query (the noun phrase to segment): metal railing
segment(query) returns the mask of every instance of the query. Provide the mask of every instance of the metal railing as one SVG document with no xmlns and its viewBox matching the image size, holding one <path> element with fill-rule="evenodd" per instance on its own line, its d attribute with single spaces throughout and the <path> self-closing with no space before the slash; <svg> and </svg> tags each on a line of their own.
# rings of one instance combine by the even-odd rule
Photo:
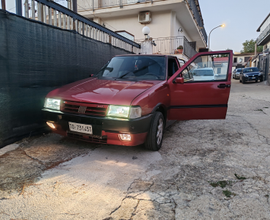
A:
<svg viewBox="0 0 270 220">
<path fill-rule="evenodd" d="M 189 58 L 190 58 L 198 52 L 191 46 L 189 41 L 185 38 L 187 37 L 163 37 L 161 38 L 153 38 L 152 40 L 155 45 L 154 47 L 153 45 L 153 53 L 156 54 L 173 54 L 180 53 L 176 51 L 178 47 L 182 45 L 183 49 L 182 53 Z M 144 39 L 140 39 L 142 40 L 136 40 L 137 43 L 140 43 L 144 41 Z"/>
<path fill-rule="evenodd" d="M 259 45 L 264 41 L 264 39 L 270 35 L 270 23 L 262 32 L 256 40 L 258 46 Z"/>
<path fill-rule="evenodd" d="M 85 1 L 81 1 L 80 4 L 78 2 L 78 7 L 79 11 L 91 10 L 94 11 L 98 9 L 102 9 L 106 8 L 117 7 L 124 8 L 122 7 L 134 4 L 144 3 L 148 2 L 153 4 L 153 3 L 161 1 L 167 1 L 165 0 L 89 0 L 86 4 Z M 197 0 L 185 0 L 186 3 L 193 16 L 193 18 L 196 22 L 202 37 L 205 42 L 206 46 L 207 44 L 207 34 L 205 29 L 204 26 L 203 20 L 201 16 L 198 8 L 199 6 L 197 2 Z M 85 5 L 80 5 L 84 3 L 85 3 Z"/>
<path fill-rule="evenodd" d="M 95 11 L 96 9 L 100 9 L 114 7 L 118 7 L 123 8 L 124 6 L 141 3 L 149 2 L 151 3 L 161 1 L 165 1 L 163 0 L 91 0 L 86 3 L 85 2 L 86 1 L 82 1 L 78 3 L 78 9 L 81 10 L 90 10 Z M 84 5 L 81 4 L 85 3 Z"/>
<path fill-rule="evenodd" d="M 106 43 L 112 44 L 112 45 L 134 53 L 139 53 L 140 49 L 140 45 L 100 25 L 74 12 L 63 6 L 51 1 L 47 0 L 24 0 L 23 7 L 22 6 L 22 0 L 16 0 L 16 11 L 18 15 L 23 16 L 27 18 L 35 20 L 64 29 L 73 30 L 84 36 Z"/>
</svg>

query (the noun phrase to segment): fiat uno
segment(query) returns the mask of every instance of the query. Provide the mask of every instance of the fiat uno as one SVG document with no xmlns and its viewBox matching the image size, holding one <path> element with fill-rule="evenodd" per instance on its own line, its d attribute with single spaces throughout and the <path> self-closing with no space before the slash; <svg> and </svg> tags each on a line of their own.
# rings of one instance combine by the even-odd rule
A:
<svg viewBox="0 0 270 220">
<path fill-rule="evenodd" d="M 213 119 L 225 119 L 226 115 L 231 82 L 232 56 L 232 51 L 221 51 L 217 52 L 205 52 L 197 54 L 181 67 L 177 57 L 164 55 L 121 55 L 113 58 L 97 73 L 87 78 L 64 86 L 52 91 L 46 96 L 43 110 L 46 122 L 52 131 L 61 135 L 96 143 L 131 146 L 144 144 L 147 149 L 156 151 L 160 149 L 166 124 L 170 120 Z M 214 73 L 223 77 L 200 78 L 192 76 L 199 68 L 201 72 L 203 67 L 207 70 L 211 69 Z M 223 57 L 221 63 L 219 57 Z"/>
</svg>

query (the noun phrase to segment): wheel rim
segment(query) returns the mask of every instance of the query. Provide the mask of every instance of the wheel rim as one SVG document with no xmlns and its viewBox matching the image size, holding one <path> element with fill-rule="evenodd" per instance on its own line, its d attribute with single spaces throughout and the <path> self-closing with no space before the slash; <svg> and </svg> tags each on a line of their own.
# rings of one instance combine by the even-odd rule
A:
<svg viewBox="0 0 270 220">
<path fill-rule="evenodd" d="M 158 146 L 160 143 L 161 143 L 163 135 L 163 121 L 161 117 L 158 122 L 157 133 L 156 138 Z"/>
</svg>

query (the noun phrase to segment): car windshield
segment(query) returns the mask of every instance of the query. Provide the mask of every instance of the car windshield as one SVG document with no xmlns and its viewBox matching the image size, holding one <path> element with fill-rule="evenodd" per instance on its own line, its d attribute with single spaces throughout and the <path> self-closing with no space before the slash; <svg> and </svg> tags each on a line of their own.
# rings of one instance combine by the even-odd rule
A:
<svg viewBox="0 0 270 220">
<path fill-rule="evenodd" d="M 242 69 L 237 69 L 236 72 L 241 72 Z"/>
<path fill-rule="evenodd" d="M 259 68 L 253 67 L 255 68 L 245 68 L 243 71 L 243 73 L 256 72 L 260 71 L 257 69 Z"/>
<path fill-rule="evenodd" d="M 166 75 L 165 66 L 165 57 L 159 56 L 118 56 L 120 57 L 115 57 L 106 65 L 100 70 L 96 76 L 102 78 L 111 78 L 117 80 L 117 79 L 130 80 L 164 80 Z"/>
</svg>

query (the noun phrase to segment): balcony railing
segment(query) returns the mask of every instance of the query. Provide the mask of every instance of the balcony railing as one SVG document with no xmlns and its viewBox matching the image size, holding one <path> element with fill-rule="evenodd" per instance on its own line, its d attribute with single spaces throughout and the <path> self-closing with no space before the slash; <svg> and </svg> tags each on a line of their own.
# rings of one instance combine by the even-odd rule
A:
<svg viewBox="0 0 270 220">
<path fill-rule="evenodd" d="M 125 6 L 131 5 L 134 4 L 150 2 L 151 3 L 161 1 L 165 1 L 163 0 L 95 0 L 89 1 L 86 3 L 83 1 L 78 0 L 78 9 L 79 11 L 90 10 L 94 11 L 97 9 L 109 8 L 114 7 L 118 7 L 122 8 Z"/>
<path fill-rule="evenodd" d="M 81 1 L 81 2 L 78 0 L 78 10 L 81 11 L 90 10 L 94 11 L 98 9 L 102 9 L 114 7 L 118 7 L 122 8 L 129 5 L 135 4 L 144 3 L 148 2 L 154 4 L 152 3 L 163 1 L 163 2 L 167 0 L 95 0 L 87 1 L 87 4 L 85 3 L 86 1 Z M 203 39 L 204 39 L 206 46 L 207 44 L 207 35 L 204 26 L 203 20 L 201 15 L 200 14 L 198 2 L 197 0 L 185 0 L 186 3 L 193 16 L 193 18 L 197 24 L 198 27 Z"/>
<path fill-rule="evenodd" d="M 94 22 L 74 12 L 63 6 L 49 0 L 23 0 L 24 4 L 22 6 L 22 0 L 14 0 L 14 4 L 16 1 L 16 13 L 21 16 L 31 19 L 35 20 L 64 29 L 73 30 L 84 36 L 106 43 L 112 44 L 112 45 L 126 50 L 131 52 L 138 53 L 140 50 L 140 45 Z"/>
<path fill-rule="evenodd" d="M 265 41 L 270 40 L 270 23 L 263 31 L 256 40 L 257 44 L 258 45 L 260 46 L 266 43 L 268 42 L 264 42 L 265 40 L 267 40 Z"/>
<path fill-rule="evenodd" d="M 152 39 L 156 46 L 153 46 L 153 53 L 156 54 L 175 54 L 178 46 L 183 46 L 183 52 L 182 52 L 186 57 L 190 58 L 198 52 L 193 48 L 188 40 L 184 37 L 164 37 L 162 38 L 154 38 Z M 142 40 L 136 40 L 137 43 L 140 43 L 144 41 L 144 39 L 140 39 Z"/>
</svg>

